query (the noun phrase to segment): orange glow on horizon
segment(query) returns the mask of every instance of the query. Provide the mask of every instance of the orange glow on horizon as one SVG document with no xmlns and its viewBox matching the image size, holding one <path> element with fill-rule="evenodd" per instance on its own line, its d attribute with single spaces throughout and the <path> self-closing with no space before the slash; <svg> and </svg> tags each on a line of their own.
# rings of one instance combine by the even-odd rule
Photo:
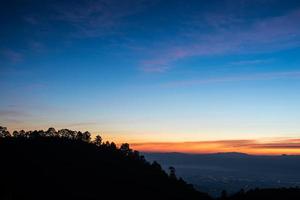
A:
<svg viewBox="0 0 300 200">
<path fill-rule="evenodd" d="M 188 142 L 168 142 L 146 143 L 135 143 L 131 144 L 131 147 L 136 150 L 144 152 L 171 152 L 194 153 L 192 154 L 227 152 L 238 152 L 257 155 L 279 155 L 283 154 L 294 155 L 300 155 L 300 139 L 280 139 L 282 140 L 271 141 L 249 140 L 230 140 L 210 141 Z"/>
<path fill-rule="evenodd" d="M 97 134 L 103 136 L 103 142 L 107 141 L 114 142 L 119 145 L 126 142 L 130 144 L 131 148 L 143 152 L 178 152 L 196 154 L 212 153 L 225 152 L 237 152 L 258 155 L 279 155 L 283 154 L 292 155 L 300 155 L 300 138 L 278 137 L 263 138 L 247 139 L 216 140 L 198 141 L 190 141 L 186 142 L 172 138 L 174 141 L 169 141 L 166 139 L 168 135 L 161 134 L 160 140 L 155 137 L 149 137 L 150 134 L 143 134 L 138 137 L 135 135 L 130 135 L 126 132 L 127 133 L 118 134 L 114 132 L 105 132 L 105 134 L 99 133 L 95 131 L 91 130 L 93 139 Z M 10 132 L 14 130 L 21 130 L 21 128 L 15 128 L 13 125 L 13 128 L 9 128 Z M 39 127 L 34 129 L 40 129 L 47 130 L 47 128 Z M 30 128 L 23 128 L 26 130 L 30 130 Z M 164 139 L 166 142 L 160 141 Z"/>
</svg>

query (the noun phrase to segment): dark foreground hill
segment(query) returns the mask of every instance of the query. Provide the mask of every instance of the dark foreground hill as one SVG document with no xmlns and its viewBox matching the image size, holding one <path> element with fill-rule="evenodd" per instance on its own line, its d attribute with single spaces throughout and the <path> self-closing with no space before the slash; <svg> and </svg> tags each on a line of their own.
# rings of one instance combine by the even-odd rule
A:
<svg viewBox="0 0 300 200">
<path fill-rule="evenodd" d="M 6 129 L 0 126 L 0 200 L 35 200 L 39 199 L 48 200 L 58 200 L 62 199 L 66 200 L 81 199 L 93 200 L 104 199 L 134 199 L 148 200 L 152 199 L 163 200 L 205 200 L 212 199 L 207 194 L 197 191 L 190 185 L 181 179 L 176 177 L 175 169 L 170 167 L 168 175 L 161 167 L 157 162 L 148 163 L 137 151 L 131 150 L 128 144 L 124 144 L 119 148 L 113 143 L 107 142 L 103 143 L 101 137 L 97 136 L 92 142 L 88 132 L 78 132 L 65 129 L 58 131 L 51 128 L 47 131 L 26 131 L 15 132 L 11 135 Z M 246 192 L 242 191 L 230 196 L 223 192 L 222 200 L 255 200 L 262 199 L 267 200 L 271 199 L 290 200 L 296 200 L 300 199 L 300 189 L 296 188 L 288 189 L 261 189 L 251 190 Z"/>
<path fill-rule="evenodd" d="M 207 195 L 194 190 L 192 186 L 185 183 L 183 180 L 176 177 L 174 169 L 171 168 L 169 175 L 163 171 L 158 163 L 154 162 L 150 164 L 136 151 L 132 151 L 126 143 L 119 148 L 113 143 L 102 143 L 101 138 L 97 137 L 95 141 L 90 141 L 90 134 L 87 132 L 84 133 L 65 130 L 57 132 L 52 128 L 46 132 L 40 131 L 26 132 L 14 132 L 14 137 L 12 137 L 2 128 L 0 143 L 0 156 L 1 160 L 0 171 L 0 199 L 8 199 L 19 200 L 28 199 L 32 200 L 39 199 L 47 200 L 54 199 L 156 199 L 196 199 L 203 200 L 210 199 Z"/>
</svg>

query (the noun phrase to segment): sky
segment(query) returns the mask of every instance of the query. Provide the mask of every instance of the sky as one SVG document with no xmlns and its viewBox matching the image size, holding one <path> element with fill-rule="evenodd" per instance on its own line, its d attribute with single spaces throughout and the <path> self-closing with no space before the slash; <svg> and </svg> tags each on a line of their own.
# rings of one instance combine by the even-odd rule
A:
<svg viewBox="0 0 300 200">
<path fill-rule="evenodd" d="M 300 52 L 300 1 L 294 0 L 211 0 L 207 1 L 159 0 L 77 0 L 73 2 L 61 0 L 2 0 L 0 10 L 1 29 L 0 37 L 0 124 L 12 130 L 46 129 L 50 127 L 89 131 L 111 141 L 132 143 L 136 149 L 144 151 L 179 151 L 195 153 L 199 152 L 240 151 L 252 153 L 300 153 Z M 241 147 L 235 144 L 240 143 L 245 144 Z"/>
</svg>

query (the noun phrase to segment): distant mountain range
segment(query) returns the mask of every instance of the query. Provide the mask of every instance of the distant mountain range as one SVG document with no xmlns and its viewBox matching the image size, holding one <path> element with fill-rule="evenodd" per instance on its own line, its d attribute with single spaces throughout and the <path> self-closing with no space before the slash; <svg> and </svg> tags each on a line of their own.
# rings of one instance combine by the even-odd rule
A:
<svg viewBox="0 0 300 200">
<path fill-rule="evenodd" d="M 176 168 L 176 173 L 192 184 L 198 189 L 209 193 L 214 196 L 219 196 L 224 189 L 231 193 L 237 192 L 241 189 L 264 188 L 293 187 L 300 186 L 300 156 L 292 155 L 266 156 L 250 155 L 237 152 L 205 154 L 188 154 L 174 152 L 170 153 L 144 153 L 147 160 L 160 162 L 164 168 L 171 166 Z"/>
</svg>

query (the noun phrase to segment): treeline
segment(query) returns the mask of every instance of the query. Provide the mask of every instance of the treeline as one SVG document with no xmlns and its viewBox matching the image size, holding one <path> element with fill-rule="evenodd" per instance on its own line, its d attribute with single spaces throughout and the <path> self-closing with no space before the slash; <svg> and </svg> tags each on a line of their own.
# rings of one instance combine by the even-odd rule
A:
<svg viewBox="0 0 300 200">
<path fill-rule="evenodd" d="M 150 163 L 137 151 L 132 150 L 128 144 L 124 143 L 119 147 L 113 142 L 103 142 L 99 135 L 92 139 L 90 133 L 63 129 L 57 131 L 53 128 L 50 128 L 46 131 L 15 131 L 11 133 L 4 127 L 0 127 L 0 199 L 9 200 L 35 200 L 42 199 L 46 200 L 61 199 L 87 199 L 91 200 L 102 199 L 139 199 L 150 200 L 154 199 L 159 200 L 207 200 L 212 199 L 209 195 L 195 190 L 192 185 L 188 184 L 182 179 L 177 177 L 174 168 L 170 166 L 168 174 L 163 170 L 159 163 L 155 162 Z M 300 199 L 300 188 L 281 188 L 279 189 L 256 189 L 246 191 L 242 190 L 238 193 L 229 195 L 224 191 L 218 200 L 257 200 L 261 199 L 268 200 L 270 199 L 275 200 L 296 200 Z"/>
<path fill-rule="evenodd" d="M 23 130 L 19 131 L 14 130 L 12 134 L 8 131 L 6 127 L 0 126 L 0 138 L 12 139 L 21 141 L 24 140 L 33 140 L 37 141 L 46 139 L 54 141 L 61 140 L 78 142 L 82 142 L 94 145 L 100 149 L 105 149 L 120 153 L 123 156 L 134 160 L 138 160 L 145 164 L 151 165 L 153 168 L 163 171 L 161 166 L 155 161 L 151 164 L 146 161 L 144 156 L 137 151 L 131 149 L 128 143 L 124 143 L 118 148 L 114 142 L 108 142 L 110 141 L 103 142 L 101 135 L 96 135 L 92 141 L 91 137 L 91 133 L 87 131 L 84 132 L 67 129 L 63 129 L 56 131 L 55 128 L 50 128 L 46 131 L 42 130 L 26 131 Z M 175 168 L 170 166 L 170 172 L 169 176 L 172 178 L 177 179 L 175 172 Z M 185 183 L 182 178 L 179 178 L 179 181 Z"/>
<path fill-rule="evenodd" d="M 10 137 L 19 138 L 29 138 L 27 139 L 33 138 L 46 137 L 61 138 L 75 140 L 81 140 L 86 142 L 90 142 L 91 140 L 91 133 L 87 131 L 85 132 L 69 130 L 70 129 L 62 129 L 57 131 L 53 128 L 50 128 L 46 131 L 42 130 L 26 131 L 23 130 L 19 131 L 14 130 L 12 134 L 8 131 L 6 127 L 4 127 L 0 126 L 0 138 L 6 138 Z M 97 140 L 98 140 L 102 137 L 98 136 L 97 135 Z"/>
<path fill-rule="evenodd" d="M 137 151 L 131 149 L 128 143 L 124 143 L 118 147 L 114 142 L 103 141 L 100 135 L 98 135 L 92 139 L 90 133 L 63 129 L 57 131 L 53 128 L 50 128 L 46 131 L 15 131 L 11 133 L 4 127 L 0 127 L 0 156 L 4 165 L 0 165 L 0 171 L 5 173 L 0 173 L 0 199 L 110 199 L 118 199 L 122 198 L 139 199 L 196 199 L 211 199 L 208 195 L 195 190 L 192 185 L 186 183 L 182 178 L 178 178 L 173 167 L 169 167 L 169 173 L 165 172 L 159 163 L 155 162 L 150 163 Z"/>
<path fill-rule="evenodd" d="M 74 141 L 87 143 L 92 144 L 101 149 L 106 149 L 117 152 L 121 153 L 125 157 L 136 160 L 140 160 L 142 163 L 150 165 L 154 168 L 163 171 L 161 165 L 155 161 L 151 164 L 146 161 L 144 156 L 137 151 L 131 149 L 128 143 L 124 143 L 118 148 L 114 142 L 108 142 L 110 141 L 103 142 L 101 135 L 96 135 L 94 139 L 92 140 L 90 132 L 86 131 L 84 132 L 67 129 L 63 129 L 56 131 L 55 128 L 50 128 L 46 131 L 42 130 L 26 131 L 23 130 L 19 131 L 14 130 L 12 134 L 8 131 L 6 127 L 0 126 L 0 138 L 4 138 L 9 139 L 9 138 L 21 141 L 25 139 L 27 140 L 50 139 L 56 139 L 68 141 Z M 175 172 L 175 168 L 171 166 L 169 168 L 170 172 L 169 174 L 170 178 L 177 179 Z M 179 177 L 178 181 L 185 183 L 183 179 Z"/>
</svg>

